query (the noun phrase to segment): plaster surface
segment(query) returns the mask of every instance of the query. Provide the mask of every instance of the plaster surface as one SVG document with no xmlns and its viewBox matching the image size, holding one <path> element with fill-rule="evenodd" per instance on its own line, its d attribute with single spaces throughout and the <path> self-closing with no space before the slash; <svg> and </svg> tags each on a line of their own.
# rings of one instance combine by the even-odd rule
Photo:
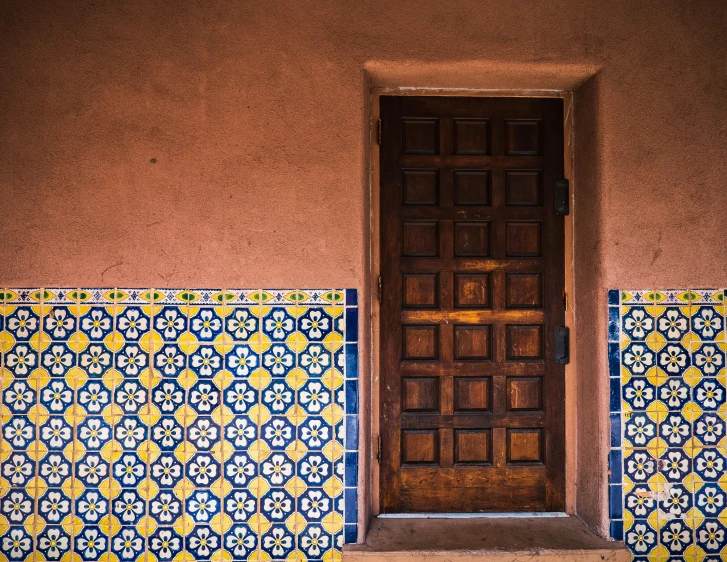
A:
<svg viewBox="0 0 727 562">
<path fill-rule="evenodd" d="M 593 416 L 578 425 L 578 439 L 590 464 L 577 472 L 577 514 L 601 533 L 606 533 L 605 456 L 586 446 L 593 441 L 606 446 L 605 298 L 608 287 L 720 287 L 727 274 L 724 215 L 727 204 L 727 105 L 725 68 L 727 4 L 719 0 L 646 2 L 581 0 L 517 3 L 495 0 L 266 2 L 129 0 L 124 3 L 46 0 L 31 3 L 6 0 L 0 8 L 0 286 L 340 286 L 359 288 L 363 303 L 369 300 L 368 92 L 370 87 L 485 88 L 511 90 L 574 89 L 575 196 L 574 253 L 579 378 L 578 402 Z"/>
</svg>

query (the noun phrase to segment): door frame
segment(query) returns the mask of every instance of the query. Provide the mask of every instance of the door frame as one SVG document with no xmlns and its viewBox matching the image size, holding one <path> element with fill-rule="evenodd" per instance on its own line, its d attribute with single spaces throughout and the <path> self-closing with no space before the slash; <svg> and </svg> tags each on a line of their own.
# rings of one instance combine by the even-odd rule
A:
<svg viewBox="0 0 727 562">
<path fill-rule="evenodd" d="M 570 363 L 565 366 L 565 437 L 566 441 L 565 478 L 565 512 L 575 514 L 576 458 L 576 393 L 575 310 L 573 305 L 574 285 L 574 239 L 573 234 L 574 212 L 574 198 L 573 165 L 574 155 L 572 110 L 573 104 L 573 92 L 564 90 L 471 90 L 434 88 L 372 87 L 369 91 L 367 114 L 369 118 L 368 206 L 370 223 L 368 236 L 369 274 L 368 284 L 370 288 L 369 294 L 371 342 L 370 361 L 371 385 L 370 389 L 371 429 L 367 435 L 369 456 L 368 463 L 362 463 L 363 468 L 369 467 L 366 484 L 370 491 L 370 515 L 379 515 L 381 492 L 378 455 L 378 437 L 380 433 L 380 327 L 381 319 L 378 292 L 378 280 L 380 273 L 380 155 L 378 140 L 378 122 L 380 115 L 380 96 L 503 97 L 559 98 L 564 100 L 564 177 L 570 181 L 570 213 L 565 218 L 565 286 L 569 301 L 565 315 L 565 325 L 571 329 Z"/>
</svg>

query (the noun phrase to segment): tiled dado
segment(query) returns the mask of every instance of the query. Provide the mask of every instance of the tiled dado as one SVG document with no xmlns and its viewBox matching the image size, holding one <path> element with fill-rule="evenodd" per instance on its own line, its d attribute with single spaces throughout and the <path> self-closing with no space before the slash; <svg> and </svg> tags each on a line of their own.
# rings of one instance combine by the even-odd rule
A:
<svg viewBox="0 0 727 562">
<path fill-rule="evenodd" d="M 257 290 L 5 289 L 0 300 L 0 440 L 0 560 L 127 561 L 243 561 L 252 560 L 339 561 L 342 543 L 356 540 L 357 502 L 357 299 L 355 290 Z"/>
<path fill-rule="evenodd" d="M 610 291 L 608 296 L 609 314 L 609 339 L 611 446 L 609 461 L 611 534 L 614 539 L 623 540 L 632 552 L 634 561 L 687 561 L 714 562 L 727 559 L 727 468 L 725 338 L 725 290 Z"/>
</svg>

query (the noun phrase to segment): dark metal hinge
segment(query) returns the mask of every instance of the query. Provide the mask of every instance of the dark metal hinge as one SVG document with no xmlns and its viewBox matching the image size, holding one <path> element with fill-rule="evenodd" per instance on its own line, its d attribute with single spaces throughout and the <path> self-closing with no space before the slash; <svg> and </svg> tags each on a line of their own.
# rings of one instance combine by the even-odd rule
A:
<svg viewBox="0 0 727 562">
<path fill-rule="evenodd" d="M 381 119 L 378 119 L 377 126 L 377 141 L 380 146 L 382 143 L 382 123 Z"/>
<path fill-rule="evenodd" d="M 569 207 L 569 181 L 566 179 L 559 179 L 555 181 L 554 188 L 554 211 L 556 215 L 561 216 L 569 215 L 570 208 Z"/>
<path fill-rule="evenodd" d="M 565 327 L 555 327 L 555 363 L 564 365 L 569 363 L 570 359 L 569 338 L 569 328 Z"/>
<path fill-rule="evenodd" d="M 378 301 L 380 303 L 382 302 L 383 294 L 382 282 L 382 278 L 383 277 L 379 276 L 377 281 Z"/>
<path fill-rule="evenodd" d="M 377 440 L 376 460 L 380 462 L 382 453 L 382 439 L 381 435 L 378 435 Z"/>
</svg>

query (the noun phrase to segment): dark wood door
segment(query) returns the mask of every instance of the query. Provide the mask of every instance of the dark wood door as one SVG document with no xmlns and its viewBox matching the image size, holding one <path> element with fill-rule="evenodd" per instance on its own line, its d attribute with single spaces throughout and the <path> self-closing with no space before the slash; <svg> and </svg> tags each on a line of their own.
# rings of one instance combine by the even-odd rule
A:
<svg viewBox="0 0 727 562">
<path fill-rule="evenodd" d="M 559 99 L 410 97 L 381 97 L 381 264 L 382 286 L 381 321 L 381 506 L 383 512 L 469 512 L 560 511 L 564 509 L 564 367 L 554 363 L 554 329 L 564 324 L 564 218 L 554 214 L 553 182 L 563 176 L 563 104 Z"/>
</svg>

